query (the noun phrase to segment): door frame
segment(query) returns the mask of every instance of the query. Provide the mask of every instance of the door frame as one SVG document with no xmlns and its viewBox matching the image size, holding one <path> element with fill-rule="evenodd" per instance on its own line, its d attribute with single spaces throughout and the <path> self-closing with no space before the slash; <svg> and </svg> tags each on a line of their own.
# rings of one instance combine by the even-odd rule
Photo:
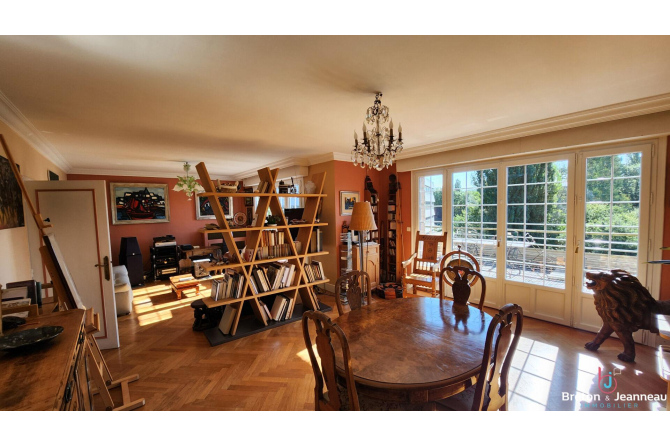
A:
<svg viewBox="0 0 670 446">
<path fill-rule="evenodd" d="M 574 268 L 573 275 L 576 279 L 573 284 L 573 319 L 571 325 L 576 328 L 594 332 L 600 330 L 600 324 L 596 325 L 587 324 L 583 322 L 582 305 L 589 305 L 583 301 L 593 302 L 592 293 L 583 290 L 582 279 L 584 260 L 583 248 L 585 235 L 585 230 L 583 226 L 585 215 L 586 159 L 595 157 L 621 154 L 635 152 L 642 152 L 640 195 L 640 211 L 638 257 L 638 271 L 637 276 L 644 286 L 650 287 L 653 277 L 650 266 L 646 263 L 650 258 L 654 234 L 652 222 L 655 214 L 653 199 L 654 186 L 652 174 L 656 156 L 653 143 L 640 142 L 612 146 L 578 150 L 577 155 L 577 176 L 575 180 L 575 190 L 576 194 L 574 200 L 576 205 L 575 224 L 575 240 L 581 244 L 582 250 L 574 255 Z M 646 337 L 643 332 L 637 332 L 635 341 L 644 342 Z"/>
</svg>

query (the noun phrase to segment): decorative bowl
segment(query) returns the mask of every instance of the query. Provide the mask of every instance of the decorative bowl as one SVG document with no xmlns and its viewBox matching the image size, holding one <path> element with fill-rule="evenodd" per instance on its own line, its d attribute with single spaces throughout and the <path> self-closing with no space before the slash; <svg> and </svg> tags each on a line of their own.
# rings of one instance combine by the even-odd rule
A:
<svg viewBox="0 0 670 446">
<path fill-rule="evenodd" d="M 62 326 L 43 326 L 35 328 L 20 331 L 4 336 L 0 337 L 0 350 L 4 350 L 8 351 L 21 349 L 27 347 L 36 345 L 45 342 L 54 338 L 61 334 L 64 329 Z"/>
</svg>

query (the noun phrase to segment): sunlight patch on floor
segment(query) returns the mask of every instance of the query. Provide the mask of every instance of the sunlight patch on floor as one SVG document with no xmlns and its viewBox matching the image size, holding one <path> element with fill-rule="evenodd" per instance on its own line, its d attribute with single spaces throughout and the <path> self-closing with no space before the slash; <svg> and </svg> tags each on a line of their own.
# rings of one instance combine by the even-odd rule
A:
<svg viewBox="0 0 670 446">
<path fill-rule="evenodd" d="M 166 320 L 172 319 L 172 311 L 168 310 L 164 310 L 162 311 L 158 311 L 150 314 L 142 315 L 137 317 L 140 327 L 149 325 Z"/>
<path fill-rule="evenodd" d="M 510 401 L 509 410 L 546 410 L 559 349 L 555 346 L 527 338 L 521 337 L 510 368 L 510 375 L 508 380 Z"/>
</svg>

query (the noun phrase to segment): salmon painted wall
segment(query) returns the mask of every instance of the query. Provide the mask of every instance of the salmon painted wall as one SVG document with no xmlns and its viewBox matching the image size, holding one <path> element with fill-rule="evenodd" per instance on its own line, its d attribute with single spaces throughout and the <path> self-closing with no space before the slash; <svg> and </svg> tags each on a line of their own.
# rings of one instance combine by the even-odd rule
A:
<svg viewBox="0 0 670 446">
<path fill-rule="evenodd" d="M 112 211 L 109 196 L 105 197 L 109 211 L 110 238 L 112 253 L 112 263 L 118 266 L 119 260 L 120 242 L 122 237 L 136 237 L 138 241 L 143 257 L 144 271 L 150 270 L 150 248 L 153 243 L 153 238 L 169 234 L 174 235 L 178 244 L 204 245 L 203 235 L 196 232 L 206 224 L 215 221 L 211 220 L 196 220 L 194 200 L 189 201 L 185 193 L 172 190 L 177 181 L 176 177 L 166 178 L 136 177 L 97 175 L 83 175 L 69 174 L 67 180 L 105 180 L 109 194 L 109 182 L 142 183 L 167 183 L 169 194 L 170 222 L 166 223 L 119 225 L 112 225 Z M 243 198 L 234 198 L 233 203 L 234 212 L 245 211 Z"/>
<path fill-rule="evenodd" d="M 670 246 L 670 156 L 666 156 L 666 163 L 665 194 L 664 215 L 663 246 Z M 660 300 L 670 300 L 670 265 L 666 266 L 661 266 L 661 291 Z M 670 260 L 670 251 L 663 251 L 663 259 Z M 670 147 L 670 137 L 668 137 L 668 147 Z"/>
<path fill-rule="evenodd" d="M 375 170 L 367 170 L 344 161 L 334 161 L 335 191 L 335 222 L 334 227 L 338 236 L 342 232 L 342 222 L 350 222 L 351 216 L 340 216 L 340 201 L 339 197 L 341 191 L 358 191 L 364 200 L 365 180 L 366 175 L 370 176 L 374 187 L 379 195 L 380 222 L 379 223 L 380 229 L 386 228 L 389 181 L 389 176 L 396 173 L 395 165 L 380 172 Z M 411 172 L 401 172 L 397 179 L 401 182 L 402 198 L 402 205 L 403 231 L 411 226 Z M 411 233 L 403 232 L 404 254 L 401 258 L 406 258 L 411 252 Z M 339 255 L 338 257 L 338 275 L 339 273 Z M 385 236 L 385 231 L 379 235 Z"/>
</svg>

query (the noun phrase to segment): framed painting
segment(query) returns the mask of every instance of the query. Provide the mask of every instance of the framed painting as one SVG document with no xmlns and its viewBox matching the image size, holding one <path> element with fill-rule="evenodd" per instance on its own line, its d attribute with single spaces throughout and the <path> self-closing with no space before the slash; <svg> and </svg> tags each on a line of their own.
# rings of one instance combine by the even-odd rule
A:
<svg viewBox="0 0 670 446">
<path fill-rule="evenodd" d="M 353 207 L 356 202 L 360 201 L 360 193 L 357 191 L 340 191 L 340 216 L 348 216 L 352 215 Z"/>
<path fill-rule="evenodd" d="M 170 221 L 168 184 L 131 183 L 110 183 L 110 191 L 112 214 L 112 225 L 151 223 L 165 223 Z"/>
<path fill-rule="evenodd" d="M 252 207 L 253 205 L 253 197 L 245 197 L 244 200 L 245 206 L 248 207 Z M 253 187 L 245 187 L 244 189 L 244 193 L 253 193 L 254 190 Z"/>
<path fill-rule="evenodd" d="M 197 200 L 195 200 L 196 206 L 196 220 L 216 219 L 208 197 L 197 196 Z M 233 216 L 233 197 L 219 197 L 219 200 L 224 211 L 224 215 L 226 219 L 231 219 Z"/>
<path fill-rule="evenodd" d="M 0 216 L 0 230 L 25 226 L 22 193 L 19 185 L 15 177 L 8 159 L 0 156 L 0 186 Z"/>
</svg>

